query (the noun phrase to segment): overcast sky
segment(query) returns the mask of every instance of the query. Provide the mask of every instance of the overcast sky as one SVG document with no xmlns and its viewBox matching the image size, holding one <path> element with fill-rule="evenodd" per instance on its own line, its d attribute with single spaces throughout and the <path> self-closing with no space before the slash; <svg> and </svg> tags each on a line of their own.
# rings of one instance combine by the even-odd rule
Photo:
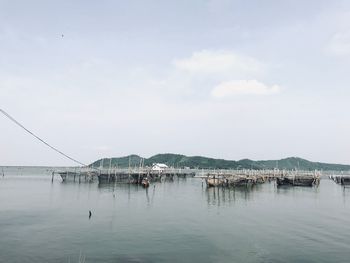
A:
<svg viewBox="0 0 350 263">
<path fill-rule="evenodd" d="M 89 163 L 102 157 L 122 156 L 134 153 L 145 157 L 166 152 L 230 159 L 276 159 L 292 156 L 298 156 L 314 161 L 350 163 L 350 88 L 350 1 L 247 0 L 167 1 L 34 1 L 0 0 L 0 107 L 57 148 L 85 163 Z M 3 116 L 0 116 L 0 165 L 75 165 L 33 138 Z"/>
</svg>

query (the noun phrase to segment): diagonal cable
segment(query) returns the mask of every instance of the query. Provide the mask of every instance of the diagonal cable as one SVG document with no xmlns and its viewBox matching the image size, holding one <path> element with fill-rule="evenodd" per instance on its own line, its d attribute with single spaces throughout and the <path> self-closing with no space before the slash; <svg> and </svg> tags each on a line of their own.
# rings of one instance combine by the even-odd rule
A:
<svg viewBox="0 0 350 263">
<path fill-rule="evenodd" d="M 34 137 L 40 141 L 44 144 L 60 154 L 72 161 L 81 165 L 86 166 L 88 166 L 87 165 L 75 159 L 64 153 L 55 147 L 51 145 L 32 132 L 26 128 L 20 123 L 10 115 L 6 112 L 4 110 L 0 109 L 1 114 L 2 113 L 13 122 L 19 126 Z"/>
</svg>

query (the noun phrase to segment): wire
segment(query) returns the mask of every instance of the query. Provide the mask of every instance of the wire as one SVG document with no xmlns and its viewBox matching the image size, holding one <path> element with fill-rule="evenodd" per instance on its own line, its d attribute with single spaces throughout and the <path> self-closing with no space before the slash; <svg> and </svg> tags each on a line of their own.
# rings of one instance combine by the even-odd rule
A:
<svg viewBox="0 0 350 263">
<path fill-rule="evenodd" d="M 20 123 L 10 115 L 6 112 L 4 110 L 0 109 L 1 114 L 2 113 L 13 122 L 19 126 L 34 137 L 40 141 L 44 144 L 52 149 L 70 160 L 81 165 L 86 166 L 88 166 L 87 165 L 73 158 L 59 150 L 55 147 L 51 145 L 32 132 L 26 128 Z"/>
</svg>

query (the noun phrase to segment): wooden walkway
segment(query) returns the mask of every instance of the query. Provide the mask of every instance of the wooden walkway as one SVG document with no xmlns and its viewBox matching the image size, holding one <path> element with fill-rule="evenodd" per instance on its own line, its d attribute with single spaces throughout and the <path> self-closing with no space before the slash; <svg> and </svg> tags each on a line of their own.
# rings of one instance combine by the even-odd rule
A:
<svg viewBox="0 0 350 263">
<path fill-rule="evenodd" d="M 55 172 L 60 175 L 63 181 L 84 182 L 90 182 L 98 180 L 101 183 L 109 183 L 113 182 L 124 183 L 141 184 L 144 179 L 150 182 L 172 180 L 175 178 L 181 178 L 192 177 L 205 179 L 206 183 L 208 187 L 232 187 L 244 185 L 253 185 L 262 183 L 276 179 L 277 185 L 310 186 L 319 182 L 320 172 L 300 171 L 276 170 L 205 170 L 183 169 L 168 168 L 160 171 L 149 168 L 117 169 L 118 168 L 102 169 L 81 168 L 72 170 L 61 171 Z"/>
</svg>

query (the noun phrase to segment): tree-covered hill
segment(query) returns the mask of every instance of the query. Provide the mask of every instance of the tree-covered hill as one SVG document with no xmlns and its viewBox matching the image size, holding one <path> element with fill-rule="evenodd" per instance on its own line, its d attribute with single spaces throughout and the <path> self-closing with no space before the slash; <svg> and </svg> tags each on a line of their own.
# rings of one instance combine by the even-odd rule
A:
<svg viewBox="0 0 350 263">
<path fill-rule="evenodd" d="M 297 157 L 293 157 L 277 160 L 273 160 L 255 161 L 247 159 L 243 159 L 238 161 L 211 158 L 199 156 L 188 156 L 177 154 L 165 153 L 167 154 L 158 154 L 148 158 L 143 158 L 137 155 L 131 155 L 123 157 L 105 158 L 96 161 L 89 166 L 100 167 L 102 166 L 106 168 L 110 166 L 123 168 L 132 167 L 139 167 L 143 159 L 144 166 L 152 166 L 153 163 L 163 163 L 168 165 L 168 166 L 181 168 L 186 167 L 204 169 L 271 169 L 275 168 L 284 169 L 317 170 L 326 170 L 341 171 L 350 170 L 350 165 L 336 164 L 313 162 Z"/>
</svg>

